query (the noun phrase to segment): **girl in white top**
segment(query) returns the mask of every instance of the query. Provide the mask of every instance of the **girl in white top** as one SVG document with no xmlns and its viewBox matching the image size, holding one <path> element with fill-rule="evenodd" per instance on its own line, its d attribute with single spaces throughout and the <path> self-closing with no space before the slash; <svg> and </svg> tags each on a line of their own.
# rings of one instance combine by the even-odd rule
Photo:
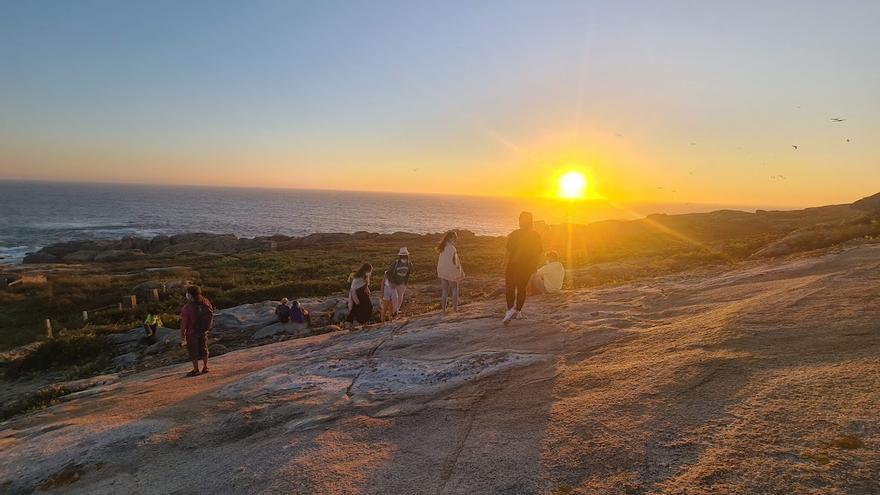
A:
<svg viewBox="0 0 880 495">
<path fill-rule="evenodd" d="M 465 276 L 456 250 L 455 243 L 457 236 L 456 231 L 448 231 L 437 248 L 439 254 L 437 268 L 437 272 L 438 276 L 441 280 L 441 309 L 445 314 L 447 307 L 448 299 L 451 295 L 454 312 L 458 310 L 459 281 Z"/>
</svg>

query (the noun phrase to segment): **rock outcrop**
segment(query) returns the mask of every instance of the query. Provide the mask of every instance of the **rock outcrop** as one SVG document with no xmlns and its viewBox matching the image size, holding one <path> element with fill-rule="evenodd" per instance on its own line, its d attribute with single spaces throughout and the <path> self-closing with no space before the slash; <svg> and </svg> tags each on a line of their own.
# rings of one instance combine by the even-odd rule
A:
<svg viewBox="0 0 880 495">
<path fill-rule="evenodd" d="M 580 493 L 601 494 L 639 493 L 707 495 L 721 493 L 878 493 L 880 465 L 880 335 L 877 331 L 880 309 L 875 300 L 880 245 L 867 244 L 820 257 L 761 261 L 613 286 L 530 298 L 526 307 L 529 318 L 502 326 L 503 301 L 470 304 L 453 316 L 434 314 L 356 332 L 339 332 L 232 351 L 212 361 L 211 374 L 186 379 L 186 363 L 110 379 L 63 398 L 63 403 L 5 422 L 0 429 L 0 492 L 14 494 L 50 491 L 69 493 L 332 493 L 336 494 L 423 493 Z"/>
</svg>

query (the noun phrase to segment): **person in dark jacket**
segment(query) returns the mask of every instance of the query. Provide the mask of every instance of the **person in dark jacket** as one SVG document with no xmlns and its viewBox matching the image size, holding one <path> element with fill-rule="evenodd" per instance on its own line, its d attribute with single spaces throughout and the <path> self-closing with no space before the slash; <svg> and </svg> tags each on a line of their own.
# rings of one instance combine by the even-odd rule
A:
<svg viewBox="0 0 880 495">
<path fill-rule="evenodd" d="M 291 318 L 291 309 L 288 305 L 289 302 L 287 298 L 283 298 L 278 305 L 275 310 L 275 314 L 278 319 L 279 323 L 288 323 Z"/>
<path fill-rule="evenodd" d="M 310 316 L 309 311 L 301 306 L 297 300 L 293 300 L 291 303 L 290 312 L 290 320 L 295 323 L 299 323 L 310 324 Z"/>
<path fill-rule="evenodd" d="M 400 308 L 403 303 L 408 281 L 412 272 L 412 265 L 408 258 L 410 254 L 406 246 L 399 249 L 397 258 L 390 265 L 386 273 L 386 277 L 387 283 L 384 284 L 383 293 L 383 298 L 392 302 L 392 317 L 396 318 Z"/>
<path fill-rule="evenodd" d="M 349 313 L 346 319 L 351 331 L 355 328 L 354 322 L 356 321 L 362 325 L 366 324 L 370 320 L 373 311 L 369 286 L 373 267 L 368 263 L 364 263 L 357 271 L 352 274 L 349 295 Z"/>
<path fill-rule="evenodd" d="M 209 372 L 208 365 L 208 357 L 207 334 L 211 329 L 213 320 L 213 307 L 210 301 L 202 295 L 200 287 L 193 285 L 186 288 L 186 302 L 181 311 L 181 345 L 187 348 L 194 369 L 186 376 L 195 376 Z M 199 371 L 198 362 L 200 358 L 203 362 L 203 369 Z"/>
<path fill-rule="evenodd" d="M 511 233 L 508 237 L 506 249 L 507 253 L 507 264 L 505 276 L 505 294 L 508 308 L 503 320 L 505 326 L 513 319 L 523 318 L 521 312 L 525 302 L 529 283 L 538 266 L 539 258 L 543 251 L 542 241 L 539 235 L 533 228 L 533 218 L 531 212 L 522 212 L 519 217 L 520 228 Z"/>
</svg>

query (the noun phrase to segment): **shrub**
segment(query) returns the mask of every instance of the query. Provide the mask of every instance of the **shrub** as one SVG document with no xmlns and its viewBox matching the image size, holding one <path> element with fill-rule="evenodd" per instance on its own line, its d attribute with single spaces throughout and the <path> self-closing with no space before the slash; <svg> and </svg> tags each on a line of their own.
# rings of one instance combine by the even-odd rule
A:
<svg viewBox="0 0 880 495">
<path fill-rule="evenodd" d="M 56 338 L 44 341 L 36 347 L 33 351 L 14 361 L 8 367 L 6 372 L 9 377 L 14 378 L 28 372 L 40 371 L 59 366 L 65 366 L 84 365 L 112 352 L 111 345 L 104 337 L 98 336 L 93 332 L 68 335 L 61 334 Z"/>
</svg>

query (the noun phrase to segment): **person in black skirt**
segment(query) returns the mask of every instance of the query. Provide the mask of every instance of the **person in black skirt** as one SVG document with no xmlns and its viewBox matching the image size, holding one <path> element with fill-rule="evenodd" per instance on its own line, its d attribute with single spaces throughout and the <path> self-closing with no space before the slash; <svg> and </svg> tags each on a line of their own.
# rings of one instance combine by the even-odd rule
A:
<svg viewBox="0 0 880 495">
<path fill-rule="evenodd" d="M 348 305 L 349 305 L 349 313 L 346 319 L 350 330 L 354 330 L 355 321 L 362 325 L 366 324 L 372 316 L 373 309 L 372 306 L 370 288 L 370 280 L 373 267 L 368 263 L 364 263 L 357 271 L 352 274 Z"/>
</svg>

